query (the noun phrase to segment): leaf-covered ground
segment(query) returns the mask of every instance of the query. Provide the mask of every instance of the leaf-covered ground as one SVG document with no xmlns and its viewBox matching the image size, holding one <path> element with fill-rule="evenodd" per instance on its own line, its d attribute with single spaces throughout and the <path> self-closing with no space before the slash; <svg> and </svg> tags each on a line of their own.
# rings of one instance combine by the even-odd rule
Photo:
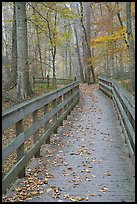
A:
<svg viewBox="0 0 137 204">
<path fill-rule="evenodd" d="M 58 129 L 58 134 L 51 136 L 51 144 L 43 144 L 41 151 L 41 156 L 38 158 L 33 158 L 27 167 L 26 172 L 26 176 L 24 179 L 18 180 L 8 193 L 3 197 L 3 201 L 18 202 L 24 201 L 33 202 L 115 202 L 132 202 L 135 200 L 134 175 L 134 170 L 132 167 L 131 161 L 128 155 L 127 145 L 124 142 L 124 136 L 119 125 L 116 114 L 109 99 L 100 92 L 97 85 L 92 85 L 82 84 L 80 87 L 81 92 L 80 94 L 81 98 L 79 103 L 64 122 L 63 126 Z"/>
</svg>

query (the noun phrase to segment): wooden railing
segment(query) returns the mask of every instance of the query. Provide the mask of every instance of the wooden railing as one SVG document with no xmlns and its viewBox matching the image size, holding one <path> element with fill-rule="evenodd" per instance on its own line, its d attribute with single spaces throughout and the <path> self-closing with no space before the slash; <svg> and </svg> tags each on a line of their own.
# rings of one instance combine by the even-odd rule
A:
<svg viewBox="0 0 137 204">
<path fill-rule="evenodd" d="M 47 84 L 48 88 L 50 84 L 53 84 L 53 78 L 50 78 L 48 74 L 47 77 L 36 77 L 38 78 L 34 77 L 33 78 L 33 84 L 35 87 L 35 84 L 42 83 L 43 84 Z M 76 77 L 75 75 L 74 79 L 68 79 L 60 78 L 56 78 L 56 84 L 68 84 L 73 82 L 76 81 Z"/>
<path fill-rule="evenodd" d="M 105 77 L 99 77 L 99 89 L 102 91 L 113 100 L 113 102 L 118 114 L 118 118 L 120 121 L 120 123 L 125 134 L 125 141 L 127 144 L 129 149 L 129 153 L 132 160 L 134 166 L 135 158 L 135 98 L 120 85 L 116 80 L 107 78 Z"/>
<path fill-rule="evenodd" d="M 57 131 L 57 128 L 61 125 L 63 121 L 78 102 L 79 100 L 79 81 L 76 81 L 62 88 L 48 94 L 45 94 L 27 102 L 17 105 L 12 108 L 3 111 L 2 116 L 2 133 L 14 124 L 16 128 L 16 138 L 9 143 L 8 145 L 3 148 L 2 153 L 2 163 L 15 151 L 17 155 L 17 160 L 15 164 L 11 170 L 5 175 L 2 181 L 2 192 L 4 193 L 11 183 L 15 181 L 17 177 L 21 178 L 25 176 L 25 166 L 33 156 L 37 157 L 40 156 L 40 147 L 44 142 L 49 143 L 50 141 L 50 136 Z M 24 118 L 30 115 L 32 116 L 32 124 L 30 128 L 25 129 L 23 124 Z M 33 137 L 33 144 L 30 149 L 30 150 L 25 152 L 24 145 L 25 141 L 31 138 L 29 137 Z M 41 108 L 44 113 L 43 117 L 39 119 L 38 112 Z M 39 137 L 39 128 L 44 127 L 44 133 Z M 52 123 L 48 122 L 52 119 Z"/>
</svg>

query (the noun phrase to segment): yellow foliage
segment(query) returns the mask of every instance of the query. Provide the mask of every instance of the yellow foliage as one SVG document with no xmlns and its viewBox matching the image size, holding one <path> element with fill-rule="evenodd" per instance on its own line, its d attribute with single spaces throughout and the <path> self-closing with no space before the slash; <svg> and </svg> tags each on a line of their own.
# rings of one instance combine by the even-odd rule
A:
<svg viewBox="0 0 137 204">
<path fill-rule="evenodd" d="M 119 39 L 123 38 L 124 34 L 126 37 L 126 28 L 124 27 L 119 31 L 115 31 L 113 34 L 109 35 L 104 35 L 103 37 L 103 35 L 97 38 L 92 39 L 91 43 L 93 43 L 96 48 L 96 43 L 103 43 L 115 41 Z"/>
</svg>

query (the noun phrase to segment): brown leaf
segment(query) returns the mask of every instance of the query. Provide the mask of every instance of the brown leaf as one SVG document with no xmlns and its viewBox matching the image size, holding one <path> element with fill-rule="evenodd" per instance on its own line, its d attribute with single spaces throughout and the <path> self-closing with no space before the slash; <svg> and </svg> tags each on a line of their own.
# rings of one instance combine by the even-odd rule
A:
<svg viewBox="0 0 137 204">
<path fill-rule="evenodd" d="M 16 191 L 21 192 L 22 190 L 22 188 L 18 187 L 14 189 L 16 189 Z"/>
<path fill-rule="evenodd" d="M 84 169 L 80 171 L 83 172 L 89 173 L 92 172 L 88 169 Z"/>
<path fill-rule="evenodd" d="M 87 176 L 85 180 L 87 181 L 91 181 L 90 180 Z"/>
<path fill-rule="evenodd" d="M 43 181 L 39 180 L 37 182 L 38 185 L 42 185 L 43 183 Z"/>
<path fill-rule="evenodd" d="M 95 194 L 91 194 L 88 196 L 98 196 Z"/>
<path fill-rule="evenodd" d="M 104 187 L 103 187 L 98 191 L 103 192 L 107 192 L 108 190 L 108 188 Z"/>
<path fill-rule="evenodd" d="M 108 172 L 104 172 L 104 176 L 110 176 L 110 173 Z"/>
<path fill-rule="evenodd" d="M 44 184 L 47 184 L 49 180 L 50 179 L 46 178 L 45 177 Z"/>
<path fill-rule="evenodd" d="M 69 197 L 69 194 L 64 194 L 63 196 L 65 199 Z"/>
<path fill-rule="evenodd" d="M 72 170 L 72 167 L 68 166 L 70 167 L 67 167 L 68 170 Z"/>
</svg>

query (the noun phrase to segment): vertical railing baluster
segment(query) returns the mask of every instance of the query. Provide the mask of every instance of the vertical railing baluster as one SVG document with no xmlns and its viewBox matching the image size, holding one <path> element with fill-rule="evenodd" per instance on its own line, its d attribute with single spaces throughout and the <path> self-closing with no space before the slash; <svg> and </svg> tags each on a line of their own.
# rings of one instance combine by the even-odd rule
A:
<svg viewBox="0 0 137 204">
<path fill-rule="evenodd" d="M 72 90 L 71 92 L 72 89 L 68 92 L 68 98 L 71 97 L 72 93 Z M 68 108 L 71 104 L 71 99 L 68 103 Z M 70 115 L 71 111 L 69 111 L 68 115 Z"/>
<path fill-rule="evenodd" d="M 21 120 L 20 121 L 16 123 L 16 135 L 18 138 L 18 135 L 24 131 L 23 123 L 23 119 Z M 24 143 L 19 147 L 17 149 L 17 163 L 24 155 Z M 21 178 L 25 177 L 25 168 L 26 167 L 22 168 L 21 172 L 18 174 L 18 177 Z"/>
<path fill-rule="evenodd" d="M 57 99 L 53 100 L 52 103 L 53 109 L 56 107 L 57 103 Z M 57 120 L 57 112 L 53 117 L 53 125 Z M 54 134 L 57 134 L 57 127 L 54 131 Z"/>
<path fill-rule="evenodd" d="M 49 109 L 49 104 L 46 104 L 44 107 L 44 116 L 48 113 Z M 44 128 L 45 132 L 49 129 L 49 122 L 48 120 L 45 124 Z M 49 138 L 46 140 L 46 144 L 50 144 L 50 135 Z"/>
<path fill-rule="evenodd" d="M 63 109 L 60 109 L 59 113 L 58 111 L 58 119 L 62 114 Z M 58 101 L 59 103 L 59 105 L 62 101 L 62 96 L 60 96 Z M 63 126 L 63 121 L 61 121 L 60 124 L 60 126 Z"/>
<path fill-rule="evenodd" d="M 63 100 L 67 99 L 68 92 L 67 94 L 66 92 L 63 96 L 64 99 Z M 67 109 L 68 105 L 67 103 L 64 107 L 64 113 Z M 66 117 L 65 116 L 64 120 L 67 120 L 67 114 Z"/>
<path fill-rule="evenodd" d="M 33 138 L 34 144 L 39 140 L 39 130 L 37 130 L 34 134 Z M 37 122 L 38 118 L 38 110 L 34 111 L 32 115 L 33 117 L 33 123 Z M 40 155 L 40 149 L 38 149 L 34 156 L 35 156 L 35 158 L 39 157 Z"/>
</svg>

